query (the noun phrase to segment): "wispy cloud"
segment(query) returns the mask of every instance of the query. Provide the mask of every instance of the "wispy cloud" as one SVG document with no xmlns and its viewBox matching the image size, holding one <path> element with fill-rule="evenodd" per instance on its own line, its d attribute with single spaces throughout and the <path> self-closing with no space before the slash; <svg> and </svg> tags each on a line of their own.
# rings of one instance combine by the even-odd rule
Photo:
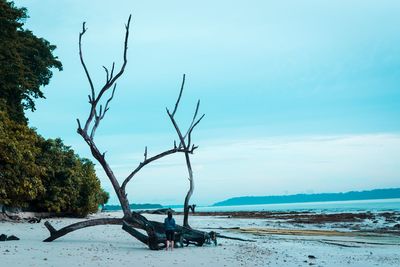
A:
<svg viewBox="0 0 400 267">
<path fill-rule="evenodd" d="M 192 158 L 194 167 L 196 188 L 192 201 L 200 203 L 209 203 L 229 197 L 244 195 L 263 195 L 308 192 L 331 192 L 400 186 L 399 178 L 400 174 L 400 134 L 366 134 L 364 135 L 277 137 L 250 139 L 215 140 L 203 140 L 203 145 Z M 176 203 L 181 203 L 188 186 L 186 166 L 184 164 L 183 155 L 175 155 L 164 159 L 155 164 L 147 166 L 132 182 L 128 189 L 128 194 L 137 202 L 151 202 L 156 200 L 164 203 L 172 201 Z M 112 166 L 115 170 L 116 174 L 122 177 L 126 176 L 141 159 L 142 154 L 125 152 L 121 154 Z M 138 159 L 136 164 L 131 163 L 134 158 Z M 103 177 L 104 185 L 108 182 Z"/>
</svg>

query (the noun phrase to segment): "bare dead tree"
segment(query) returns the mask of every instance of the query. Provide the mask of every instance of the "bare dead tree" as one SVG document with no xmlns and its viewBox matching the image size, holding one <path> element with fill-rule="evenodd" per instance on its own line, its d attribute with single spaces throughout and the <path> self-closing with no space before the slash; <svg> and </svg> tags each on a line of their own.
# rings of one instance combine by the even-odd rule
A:
<svg viewBox="0 0 400 267">
<path fill-rule="evenodd" d="M 190 152 L 198 147 L 191 143 L 191 135 L 195 127 L 198 125 L 205 115 L 204 113 L 200 118 L 197 118 L 198 113 L 200 105 L 200 100 L 198 100 L 194 114 L 190 125 L 187 130 L 185 134 L 183 135 L 175 119 L 175 115 L 177 111 L 182 95 L 185 83 L 185 75 L 184 73 L 182 80 L 181 88 L 172 114 L 167 107 L 167 113 L 174 127 L 179 138 L 179 144 L 178 148 L 183 149 L 188 172 L 189 188 L 184 201 L 184 213 L 183 226 L 190 228 L 188 220 L 189 214 L 189 202 L 194 190 L 194 183 L 193 172 L 190 159 Z"/>
<path fill-rule="evenodd" d="M 184 76 L 179 96 L 172 114 L 167 108 L 167 112 L 175 128 L 180 141 L 178 146 L 174 141 L 174 146 L 170 149 L 162 152 L 151 157 L 148 157 L 147 148 L 145 146 L 144 159 L 120 184 L 112 169 L 105 158 L 105 152 L 101 152 L 95 141 L 95 133 L 110 107 L 110 103 L 114 96 L 118 80 L 124 72 L 127 64 L 127 57 L 129 30 L 131 19 L 130 15 L 126 26 L 123 55 L 123 64 L 115 75 L 115 63 L 113 63 L 110 71 L 107 67 L 103 66 L 106 75 L 106 79 L 104 84 L 97 93 L 89 72 L 84 60 L 82 48 L 82 38 L 87 30 L 85 23 L 83 23 L 82 30 L 79 35 L 79 52 L 80 60 L 90 86 L 90 93 L 88 96 L 90 107 L 90 112 L 83 126 L 78 118 L 77 120 L 78 126 L 77 131 L 82 137 L 89 147 L 94 158 L 99 162 L 110 181 L 121 205 L 124 217 L 120 219 L 99 219 L 83 221 L 57 230 L 48 222 L 44 223 L 50 233 L 50 237 L 43 241 L 50 242 L 73 231 L 87 227 L 108 224 L 115 224 L 122 225 L 124 230 L 142 242 L 148 245 L 150 249 L 159 249 L 163 247 L 165 242 L 164 228 L 162 223 L 147 220 L 145 217 L 138 213 L 131 211 L 126 191 L 126 187 L 135 175 L 145 166 L 157 160 L 169 155 L 176 153 L 184 153 L 189 174 L 190 188 L 185 200 L 185 218 L 183 227 L 178 226 L 178 230 L 177 241 L 201 245 L 209 238 L 211 234 L 189 228 L 187 216 L 188 210 L 187 206 L 194 189 L 193 176 L 189 155 L 195 151 L 198 147 L 191 144 L 191 134 L 204 115 L 197 119 L 197 115 L 200 103 L 198 101 L 192 122 L 184 136 L 182 134 L 177 124 L 174 116 L 178 108 L 184 86 L 185 76 Z M 146 234 L 144 234 L 135 229 L 145 230 Z M 110 95 L 106 101 L 104 99 L 107 93 Z"/>
</svg>

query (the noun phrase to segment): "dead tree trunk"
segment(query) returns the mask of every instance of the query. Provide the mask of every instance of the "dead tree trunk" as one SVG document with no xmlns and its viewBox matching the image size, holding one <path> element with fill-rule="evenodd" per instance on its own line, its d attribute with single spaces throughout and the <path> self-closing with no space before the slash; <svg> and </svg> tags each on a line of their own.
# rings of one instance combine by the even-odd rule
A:
<svg viewBox="0 0 400 267">
<path fill-rule="evenodd" d="M 174 147 L 149 158 L 147 154 L 147 147 L 145 147 L 144 160 L 120 183 L 112 170 L 105 157 L 105 152 L 101 153 L 94 140 L 96 131 L 101 121 L 109 109 L 109 105 L 114 96 L 116 85 L 116 81 L 123 75 L 127 62 L 127 55 L 129 31 L 131 17 L 130 15 L 126 27 L 123 57 L 123 63 L 118 72 L 114 76 L 115 63 L 112 64 L 111 70 L 103 66 L 106 76 L 106 81 L 97 94 L 83 57 L 82 46 L 82 37 L 86 33 L 87 29 L 83 23 L 82 31 L 79 35 L 79 52 L 80 60 L 90 86 L 90 94 L 88 95 L 90 107 L 90 111 L 87 119 L 83 126 L 78 118 L 77 120 L 78 126 L 77 131 L 82 137 L 89 147 L 94 158 L 99 162 L 110 181 L 121 205 L 122 210 L 124 214 L 123 218 L 109 218 L 89 220 L 76 223 L 57 230 L 48 222 L 44 223 L 50 233 L 50 237 L 43 241 L 49 242 L 61 237 L 73 231 L 88 227 L 100 225 L 112 224 L 123 225 L 122 229 L 140 241 L 147 245 L 151 250 L 156 250 L 164 247 L 165 237 L 164 225 L 158 222 L 149 221 L 143 216 L 138 213 L 131 211 L 128 198 L 126 192 L 126 187 L 133 177 L 145 166 L 163 157 L 176 153 L 184 153 L 189 173 L 190 189 L 185 200 L 185 211 L 188 211 L 187 205 L 193 190 L 193 177 L 189 155 L 193 153 L 197 146 L 191 145 L 191 134 L 194 128 L 200 121 L 204 115 L 195 122 L 200 102 L 198 102 L 192 122 L 184 137 L 182 135 L 174 118 L 183 90 L 183 81 L 179 96 L 172 114 L 167 111 L 181 141 L 178 147 L 174 141 Z M 177 241 L 201 245 L 210 237 L 209 233 L 190 229 L 189 227 L 178 227 Z M 109 96 L 103 109 L 104 97 L 108 92 Z M 188 226 L 187 212 L 184 222 L 184 226 Z M 135 229 L 145 230 L 146 234 L 142 233 Z"/>
<path fill-rule="evenodd" d="M 189 175 L 189 190 L 186 195 L 185 197 L 184 204 L 184 214 L 183 225 L 186 227 L 190 227 L 188 220 L 189 214 L 189 202 L 194 190 L 194 186 L 193 173 L 189 156 L 186 152 L 185 154 L 185 158 Z"/>
<path fill-rule="evenodd" d="M 189 185 L 189 189 L 185 197 L 184 204 L 184 212 L 183 227 L 191 228 L 188 221 L 189 213 L 189 202 L 194 190 L 194 184 L 193 173 L 190 159 L 189 150 L 190 146 L 192 150 L 198 148 L 191 144 L 191 135 L 193 130 L 197 125 L 201 121 L 205 115 L 204 113 L 198 120 L 197 117 L 200 105 L 200 100 L 198 100 L 192 121 L 185 135 L 183 135 L 175 119 L 175 114 L 179 105 L 180 100 L 182 96 L 183 91 L 185 82 L 185 75 L 183 75 L 182 83 L 179 95 L 176 102 L 174 109 L 172 113 L 167 109 L 167 113 L 174 127 L 179 138 L 180 143 L 179 147 L 181 147 L 184 149 L 185 161 L 187 166 L 188 174 Z"/>
</svg>

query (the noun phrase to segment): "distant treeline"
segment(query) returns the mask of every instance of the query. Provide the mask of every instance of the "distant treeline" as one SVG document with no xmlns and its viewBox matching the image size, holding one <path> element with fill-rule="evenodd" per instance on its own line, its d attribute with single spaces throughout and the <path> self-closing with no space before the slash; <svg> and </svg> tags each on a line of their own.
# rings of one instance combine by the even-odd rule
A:
<svg viewBox="0 0 400 267">
<path fill-rule="evenodd" d="M 343 193 L 331 193 L 309 194 L 282 195 L 280 196 L 248 196 L 231 198 L 220 202 L 215 203 L 213 206 L 224 206 L 245 205 L 268 204 L 292 203 L 311 202 L 337 201 L 356 200 L 381 199 L 396 198 L 400 198 L 400 188 L 393 188 L 391 189 L 378 189 L 367 191 L 354 191 Z"/>
<path fill-rule="evenodd" d="M 144 204 L 130 204 L 130 208 L 133 209 L 137 210 L 140 209 L 159 209 L 163 208 L 163 206 L 159 204 L 154 204 L 146 203 Z M 119 205 L 105 205 L 103 209 L 103 211 L 112 211 L 121 210 L 121 206 Z"/>
</svg>

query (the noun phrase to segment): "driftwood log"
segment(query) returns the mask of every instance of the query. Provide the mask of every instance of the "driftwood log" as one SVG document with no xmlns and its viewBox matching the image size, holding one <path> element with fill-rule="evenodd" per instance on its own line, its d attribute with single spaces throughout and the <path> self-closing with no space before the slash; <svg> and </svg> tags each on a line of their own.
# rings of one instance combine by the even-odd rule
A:
<svg viewBox="0 0 400 267">
<path fill-rule="evenodd" d="M 132 172 L 120 183 L 106 159 L 105 152 L 101 152 L 94 139 L 97 128 L 109 109 L 109 106 L 116 90 L 116 81 L 123 75 L 127 62 L 127 53 L 131 16 L 129 16 L 126 26 L 123 54 L 123 63 L 119 70 L 115 72 L 115 63 L 113 63 L 110 69 L 104 66 L 105 74 L 105 83 L 97 92 L 87 67 L 84 60 L 82 46 L 82 38 L 87 30 L 85 23 L 83 23 L 82 30 L 79 35 L 79 53 L 80 61 L 89 83 L 90 93 L 88 96 L 90 107 L 90 111 L 85 123 L 83 124 L 77 119 L 78 126 L 77 131 L 90 148 L 92 156 L 99 162 L 111 183 L 120 203 L 124 216 L 121 218 L 111 218 L 95 219 L 78 222 L 57 230 L 48 222 L 44 222 L 51 235 L 43 242 L 50 242 L 74 231 L 88 227 L 100 225 L 122 225 L 122 229 L 146 245 L 153 250 L 157 250 L 165 247 L 165 232 L 163 223 L 147 220 L 144 216 L 136 212 L 131 211 L 126 191 L 126 187 L 131 180 L 142 168 L 156 160 L 175 153 L 182 153 L 184 154 L 188 172 L 190 186 L 184 202 L 184 218 L 183 227 L 178 225 L 177 230 L 176 241 L 180 244 L 193 244 L 200 246 L 211 240 L 215 240 L 216 236 L 213 232 L 208 233 L 190 228 L 188 221 L 189 201 L 194 189 L 193 176 L 193 172 L 191 167 L 190 156 L 198 147 L 192 144 L 192 132 L 204 116 L 204 114 L 197 119 L 200 103 L 198 100 L 195 110 L 192 121 L 188 129 L 184 132 L 181 131 L 175 118 L 176 113 L 182 96 L 185 80 L 184 74 L 178 97 L 172 112 L 167 109 L 167 113 L 178 136 L 178 143 L 174 140 L 172 148 L 153 156 L 148 156 L 147 145 L 144 150 L 144 158 Z M 145 230 L 145 234 L 137 230 Z M 108 96 L 107 100 L 103 101 L 107 94 Z"/>
<path fill-rule="evenodd" d="M 88 227 L 103 225 L 121 225 L 122 229 L 143 243 L 150 246 L 150 242 L 149 237 L 134 228 L 143 229 L 134 222 L 130 223 L 122 218 L 102 218 L 100 219 L 93 219 L 75 223 L 57 230 L 47 220 L 44 224 L 50 233 L 50 236 L 43 241 L 46 242 L 51 242 L 71 232 Z M 205 243 L 209 244 L 213 241 L 216 245 L 216 237 L 219 235 L 214 232 L 206 232 L 184 227 L 178 225 L 176 230 L 175 243 L 180 244 L 181 248 L 185 245 L 193 244 L 197 246 L 201 246 Z M 152 241 L 158 245 L 153 244 L 155 249 L 161 249 L 165 247 L 166 238 L 165 233 L 164 226 L 162 223 L 154 221 L 148 221 L 154 228 L 156 238 Z"/>
</svg>

